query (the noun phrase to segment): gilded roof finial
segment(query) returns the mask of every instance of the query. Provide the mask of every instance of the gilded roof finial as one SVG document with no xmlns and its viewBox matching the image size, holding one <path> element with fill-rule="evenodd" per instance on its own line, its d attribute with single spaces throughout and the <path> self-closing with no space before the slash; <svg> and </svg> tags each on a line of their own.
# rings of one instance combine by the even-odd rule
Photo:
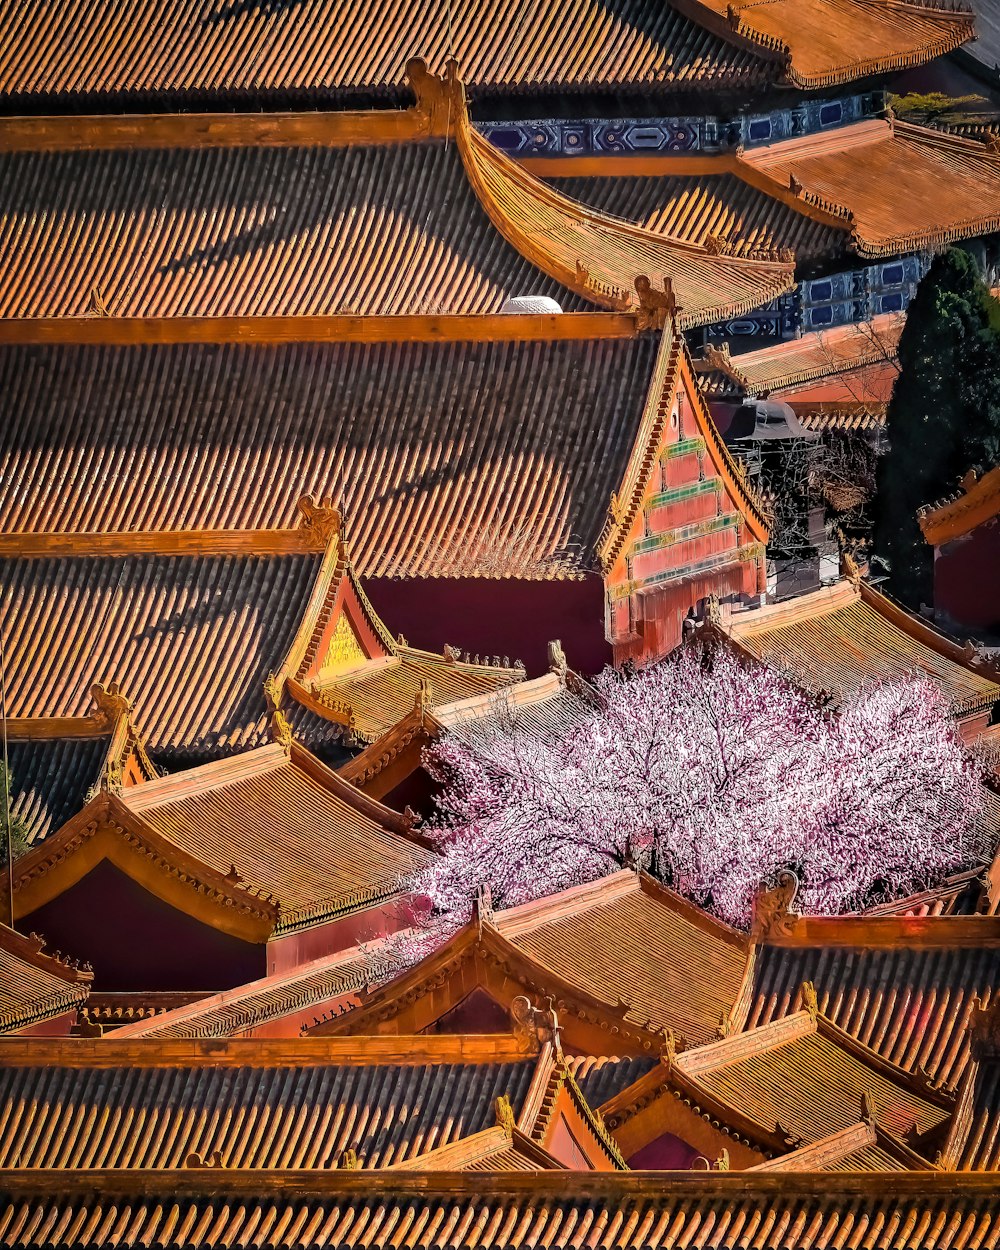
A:
<svg viewBox="0 0 1000 1250">
<path fill-rule="evenodd" d="M 816 1021 L 818 1014 L 818 999 L 816 990 L 814 984 L 810 981 L 806 981 L 802 983 L 801 992 L 803 1009 L 807 1011 L 813 1021 Z"/>
<path fill-rule="evenodd" d="M 509 1096 L 505 1093 L 495 1097 L 494 1106 L 496 1125 L 504 1131 L 508 1137 L 512 1137 L 516 1126 L 516 1121 Z"/>
</svg>

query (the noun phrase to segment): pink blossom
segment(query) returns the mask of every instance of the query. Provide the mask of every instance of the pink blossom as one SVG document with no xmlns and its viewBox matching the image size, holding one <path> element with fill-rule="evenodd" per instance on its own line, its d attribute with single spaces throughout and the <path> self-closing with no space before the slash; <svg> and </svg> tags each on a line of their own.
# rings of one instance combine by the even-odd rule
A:
<svg viewBox="0 0 1000 1250">
<path fill-rule="evenodd" d="M 438 814 L 428 828 L 441 856 L 408 887 L 430 898 L 437 924 L 454 925 L 468 917 L 474 898 L 488 888 L 495 906 L 511 906 L 614 871 L 629 863 L 646 868 L 731 923 L 746 925 L 756 889 L 784 868 L 794 869 L 802 882 L 798 905 L 809 912 L 835 913 L 928 884 L 984 851 L 975 835 L 981 801 L 977 764 L 964 749 L 938 688 L 923 675 L 863 688 L 833 713 L 772 668 L 745 663 L 725 646 L 710 652 L 688 645 L 668 660 L 631 677 L 607 670 L 596 680 L 601 704 L 562 736 L 544 739 L 527 732 L 509 710 L 453 728 L 425 758 L 442 787 Z"/>
</svg>

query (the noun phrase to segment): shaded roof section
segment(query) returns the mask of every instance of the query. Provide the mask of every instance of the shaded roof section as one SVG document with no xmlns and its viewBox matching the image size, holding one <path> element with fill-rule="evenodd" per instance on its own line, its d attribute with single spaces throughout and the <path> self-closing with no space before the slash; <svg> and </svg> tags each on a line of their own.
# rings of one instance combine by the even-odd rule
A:
<svg viewBox="0 0 1000 1250">
<path fill-rule="evenodd" d="M 11 739 L 7 745 L 11 779 L 12 814 L 24 821 L 30 841 L 39 841 L 58 828 L 85 805 L 91 791 L 98 783 L 108 753 L 109 739 L 105 737 L 86 738 L 55 738 Z"/>
<path fill-rule="evenodd" d="M 693 1046 L 718 1035 L 720 1024 L 729 1018 L 738 998 L 749 958 L 746 936 L 724 925 L 650 879 L 625 869 L 614 876 L 497 914 L 493 917 L 497 930 L 513 946 L 569 982 L 618 1007 L 632 1019 L 656 1029 L 671 1028 Z"/>
<path fill-rule="evenodd" d="M 321 568 L 321 554 L 256 555 L 136 554 L 114 556 L 68 555 L 0 561 L 6 647 L 9 715 L 16 717 L 79 717 L 86 713 L 93 683 L 119 681 L 135 704 L 153 752 L 229 752 L 266 741 L 265 677 L 281 662 L 295 636 Z M 162 491 L 177 487 L 174 474 L 166 474 L 158 480 Z"/>
<path fill-rule="evenodd" d="M 968 58 L 979 66 L 981 71 L 985 70 L 989 79 L 995 82 L 1000 74 L 1000 3 L 996 0 L 970 0 L 976 16 L 976 39 L 968 43 L 962 50 L 963 59 Z"/>
<path fill-rule="evenodd" d="M 0 254 L 9 257 L 0 309 L 1 317 L 82 317 L 103 310 L 112 317 L 211 317 L 355 314 L 496 313 L 511 295 L 542 295 L 554 298 L 567 311 L 594 306 L 546 274 L 515 250 L 493 226 L 470 187 L 457 146 L 442 139 L 377 146 L 142 147 L 142 141 L 125 150 L 24 151 L 0 153 Z"/>
<path fill-rule="evenodd" d="M 222 875 L 237 873 L 240 884 L 251 892 L 272 894 L 279 906 L 279 931 L 342 912 L 368 906 L 397 894 L 401 880 L 426 865 L 430 853 L 404 835 L 404 823 L 398 814 L 368 799 L 302 750 L 273 745 L 126 789 L 120 797 L 124 806 L 163 839 Z"/>
<path fill-rule="evenodd" d="M 22 104 L 36 97 L 51 105 L 100 108 L 117 97 L 140 98 L 146 106 L 169 107 L 172 102 L 195 103 L 206 98 L 230 102 L 298 99 L 325 106 L 349 106 L 356 97 L 398 99 L 405 94 L 405 63 L 410 56 L 426 57 L 436 72 L 454 55 L 475 95 L 530 95 L 548 91 L 616 94 L 622 90 L 745 87 L 773 80 L 776 71 L 750 49 L 733 45 L 658 0 L 621 0 L 610 6 L 591 0 L 575 0 L 570 10 L 556 0 L 539 4 L 521 0 L 398 6 L 387 0 L 367 0 L 347 8 L 330 0 L 278 5 L 250 5 L 221 0 L 147 0 L 124 11 L 109 0 L 63 0 L 58 6 L 58 39 L 51 19 L 4 5 L 0 93 Z M 71 61 L 60 53 L 69 45 L 76 50 Z M 571 41 L 564 37 L 567 27 L 578 33 Z"/>
<path fill-rule="evenodd" d="M 110 1250 L 172 1239 L 199 1250 L 239 1244 L 249 1250 L 271 1250 L 277 1228 L 288 1246 L 320 1248 L 395 1244 L 402 1230 L 413 1245 L 455 1250 L 516 1242 L 524 1250 L 559 1247 L 563 1250 L 616 1250 L 623 1245 L 683 1244 L 691 1250 L 773 1250 L 791 1234 L 796 1250 L 823 1250 L 838 1243 L 859 1250 L 882 1250 L 913 1229 L 926 1247 L 967 1250 L 984 1245 L 1000 1220 L 1000 1200 L 993 1177 L 921 1172 L 867 1180 L 833 1174 L 805 1186 L 767 1172 L 660 1175 L 542 1171 L 533 1176 L 483 1177 L 477 1173 L 411 1176 L 403 1172 L 361 1173 L 340 1170 L 308 1182 L 298 1177 L 294 1193 L 282 1173 L 244 1176 L 228 1170 L 200 1175 L 196 1170 L 160 1176 L 125 1171 L 101 1177 L 100 1187 L 83 1171 L 65 1173 L 65 1183 L 55 1192 L 28 1171 L 11 1180 L 0 1220 L 0 1245 L 16 1249 L 48 1240 L 51 1230 L 71 1229 L 78 1250 Z"/>
<path fill-rule="evenodd" d="M 989 1002 L 1000 987 L 1000 961 L 996 947 L 952 946 L 905 948 L 905 926 L 901 923 L 898 942 L 891 948 L 876 949 L 845 945 L 799 948 L 761 947 L 757 952 L 747 1024 L 749 1028 L 779 1019 L 796 1008 L 803 983 L 809 982 L 815 986 L 819 1010 L 841 1028 L 898 1066 L 913 1072 L 925 1071 L 933 1080 L 955 1089 L 969 1063 L 968 1027 L 977 998 Z"/>
<path fill-rule="evenodd" d="M 330 343 L 267 347 L 199 345 L 125 348 L 51 347 L 0 349 L 0 384 L 11 419 L 4 431 L 5 462 L 0 467 L 0 529 L 7 531 L 252 529 L 292 525 L 302 490 L 335 498 L 351 521 L 350 546 L 355 568 L 362 576 L 578 576 L 590 565 L 612 493 L 621 483 L 652 377 L 658 344 L 654 335 L 628 340 L 344 344 Z M 215 620 L 219 605 L 233 604 L 227 621 L 263 602 L 255 578 L 284 606 L 246 635 L 286 636 L 308 591 L 308 561 L 183 561 L 191 609 Z M 16 566 L 20 578 L 71 585 L 88 581 L 105 586 L 95 597 L 106 606 L 122 566 L 82 562 L 52 568 Z M 169 570 L 163 561 L 135 562 L 123 582 L 161 585 Z M 152 740 L 162 730 L 156 719 L 140 708 Z M 196 572 L 212 586 L 209 600 L 197 592 Z"/>
<path fill-rule="evenodd" d="M 726 257 L 613 219 L 557 194 L 473 130 L 453 64 L 437 79 L 416 61 L 408 68 L 419 98 L 415 109 L 344 114 L 214 115 L 0 121 L 0 152 L 5 152 L 2 186 L 22 192 L 0 200 L 0 255 L 7 240 L 10 300 L 0 311 L 6 317 L 238 317 L 499 312 L 509 297 L 545 295 L 568 305 L 630 310 L 655 321 L 656 300 L 641 283 L 673 288 L 683 325 L 698 325 L 760 306 L 792 286 L 792 267 L 775 259 Z"/>
<path fill-rule="evenodd" d="M 992 705 L 1000 696 L 1000 687 L 990 669 L 979 670 L 972 655 L 863 584 L 856 590 L 848 581 L 768 608 L 731 617 L 728 627 L 731 636 L 751 655 L 784 671 L 807 689 L 843 698 L 869 681 L 898 679 L 912 672 L 923 672 L 940 687 L 956 715 L 967 715 Z"/>
<path fill-rule="evenodd" d="M 93 973 L 44 951 L 42 940 L 34 936 L 26 937 L 0 923 L 0 1032 L 9 1032 L 29 1027 L 79 1008 L 87 1000 Z"/>
<path fill-rule="evenodd" d="M 337 1169 L 346 1151 L 354 1151 L 362 1168 L 385 1168 L 494 1125 L 494 1099 L 505 1094 L 519 1115 L 538 1063 L 535 1058 L 462 1061 L 450 1046 L 451 1060 L 434 1057 L 432 1045 L 411 1060 L 383 1061 L 357 1053 L 352 1060 L 307 1060 L 293 1047 L 286 1061 L 273 1044 L 268 1058 L 255 1058 L 251 1042 L 240 1061 L 158 1062 L 159 1044 L 133 1045 L 116 1062 L 110 1055 L 91 1067 L 73 1060 L 73 1051 L 33 1066 L 0 1066 L 0 1159 L 5 1168 L 184 1168 L 194 1156 L 208 1164 L 218 1154 L 224 1168 Z M 100 1131 L 109 1118 L 117 1125 L 114 1132 Z"/>
<path fill-rule="evenodd" d="M 923 62 L 956 46 L 972 34 L 970 17 L 927 5 L 890 6 L 879 0 L 810 0 L 793 8 L 789 0 L 742 7 L 731 19 L 722 0 L 617 0 L 612 4 L 575 0 L 571 6 L 515 0 L 396 6 L 385 0 L 366 0 L 346 10 L 329 0 L 255 6 L 226 0 L 147 0 L 124 11 L 107 0 L 61 0 L 55 24 L 7 4 L 1 29 L 0 91 L 13 105 L 95 109 L 138 98 L 146 107 L 196 103 L 206 98 L 238 106 L 241 101 L 300 100 L 327 106 L 348 105 L 356 98 L 400 98 L 407 56 L 422 55 L 439 71 L 448 56 L 456 57 L 475 95 L 489 97 L 585 92 L 612 96 L 644 89 L 655 96 L 683 90 L 743 90 L 782 80 L 801 86 L 820 87 Z"/>
<path fill-rule="evenodd" d="M 886 0 L 765 0 L 734 5 L 727 0 L 678 0 L 677 7 L 738 43 L 780 60 L 789 82 L 799 87 L 818 89 L 873 74 L 883 74 L 929 60 L 960 45 L 974 35 L 973 15 L 970 8 L 913 0 L 887 4 Z"/>
<path fill-rule="evenodd" d="M 571 198 L 655 232 L 700 245 L 720 243 L 738 253 L 792 249 L 797 263 L 842 253 L 850 243 L 846 228 L 812 218 L 806 213 L 741 180 L 734 172 L 711 174 L 681 174 L 657 173 L 547 177 L 547 181 Z"/>
<path fill-rule="evenodd" d="M 939 546 L 970 533 L 980 526 L 994 520 L 1000 513 L 1000 466 L 979 477 L 973 471 L 963 479 L 961 490 L 955 493 L 952 497 L 920 510 L 919 519 L 921 529 L 927 542 L 934 546 Z"/>
<path fill-rule="evenodd" d="M 804 1011 L 757 1029 L 677 1056 L 674 1070 L 685 1086 L 702 1092 L 711 1107 L 728 1108 L 760 1125 L 769 1136 L 776 1128 L 801 1142 L 814 1142 L 856 1123 L 866 1098 L 875 1122 L 898 1138 L 915 1131 L 922 1136 L 946 1122 L 953 1108 L 947 1099 L 917 1092 L 918 1083 L 901 1072 L 897 1074 L 829 1024 Z"/>
<path fill-rule="evenodd" d="M 980 142 L 891 120 L 867 120 L 831 133 L 793 139 L 745 152 L 738 161 L 741 174 L 772 193 L 801 201 L 805 210 L 826 220 L 840 218 L 852 232 L 853 244 L 860 254 L 875 257 L 893 255 L 966 237 L 990 233 L 1000 228 L 1000 158 Z"/>
</svg>

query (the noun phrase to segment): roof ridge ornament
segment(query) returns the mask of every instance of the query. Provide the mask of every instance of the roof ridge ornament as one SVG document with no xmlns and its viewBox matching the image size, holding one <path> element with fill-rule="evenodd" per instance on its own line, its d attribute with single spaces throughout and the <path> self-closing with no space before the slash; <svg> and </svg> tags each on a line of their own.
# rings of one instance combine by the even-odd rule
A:
<svg viewBox="0 0 1000 1250">
<path fill-rule="evenodd" d="M 300 528 L 307 536 L 314 538 L 317 545 L 325 548 L 335 537 L 340 540 L 340 558 L 346 559 L 345 529 L 341 510 L 334 506 L 332 498 L 324 495 L 317 504 L 311 494 L 304 494 L 297 502 L 298 511 L 301 515 Z"/>
<path fill-rule="evenodd" d="M 779 873 L 776 884 L 769 888 L 762 885 L 754 897 L 750 932 L 752 940 L 758 943 L 790 936 L 794 924 L 799 918 L 799 913 L 791 908 L 799 888 L 799 878 L 793 871 L 785 869 Z"/>
<path fill-rule="evenodd" d="M 565 685 L 568 672 L 568 660 L 560 640 L 550 640 L 547 647 L 549 672 L 555 674 L 559 679 L 561 685 Z"/>
<path fill-rule="evenodd" d="M 638 329 L 663 329 L 668 319 L 672 320 L 676 318 L 680 310 L 675 297 L 671 280 L 664 275 L 662 291 L 655 288 L 649 277 L 641 274 L 635 277 L 634 285 L 639 300 Z"/>
<path fill-rule="evenodd" d="M 119 683 L 112 681 L 105 686 L 101 683 L 94 683 L 91 687 L 91 697 L 95 705 L 94 720 L 104 727 L 112 730 L 121 716 L 126 716 L 131 712 L 132 706 L 128 698 L 123 694 Z"/>
<path fill-rule="evenodd" d="M 546 1007 L 542 1009 L 536 1008 L 525 995 L 518 995 L 512 1001 L 509 1009 L 515 1036 L 527 1042 L 535 1049 L 546 1043 L 550 1043 L 558 1059 L 562 1062 L 563 1054 L 561 1039 L 561 1031 L 552 995 L 545 998 Z"/>
</svg>

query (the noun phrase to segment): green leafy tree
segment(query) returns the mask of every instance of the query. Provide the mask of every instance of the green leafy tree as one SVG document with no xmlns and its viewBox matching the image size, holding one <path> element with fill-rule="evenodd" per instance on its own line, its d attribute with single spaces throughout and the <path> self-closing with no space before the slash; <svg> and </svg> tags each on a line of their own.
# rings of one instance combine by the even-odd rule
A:
<svg viewBox="0 0 1000 1250">
<path fill-rule="evenodd" d="M 880 463 L 876 509 L 875 551 L 887 563 L 891 591 L 914 609 L 931 600 L 933 555 L 919 529 L 916 511 L 954 489 L 960 477 L 972 466 L 988 467 L 1000 462 L 1000 308 L 980 276 L 972 256 L 956 247 L 937 256 L 910 305 L 899 345 L 899 370 L 887 414 L 888 451 Z"/>
<path fill-rule="evenodd" d="M 0 868 L 5 867 L 7 862 L 7 813 L 10 812 L 10 839 L 12 856 L 15 860 L 29 849 L 29 833 L 26 821 L 13 810 L 12 786 L 12 778 L 8 769 L 0 758 Z"/>
</svg>

